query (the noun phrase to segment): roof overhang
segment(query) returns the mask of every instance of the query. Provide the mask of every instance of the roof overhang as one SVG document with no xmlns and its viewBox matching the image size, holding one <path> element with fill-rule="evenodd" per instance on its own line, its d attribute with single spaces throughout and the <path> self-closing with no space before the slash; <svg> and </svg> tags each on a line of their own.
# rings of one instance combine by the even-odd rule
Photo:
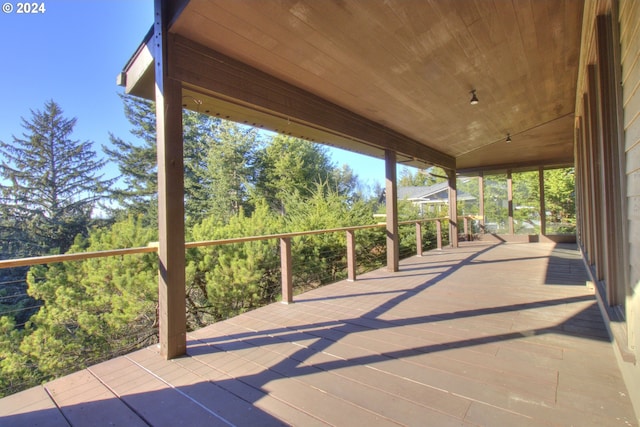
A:
<svg viewBox="0 0 640 427">
<path fill-rule="evenodd" d="M 398 162 L 419 167 L 431 164 L 466 171 L 573 164 L 574 111 L 583 5 L 582 0 L 557 0 L 476 2 L 469 0 L 434 2 L 417 1 L 379 2 L 303 0 L 293 3 L 268 1 L 258 2 L 186 0 L 173 10 L 169 35 L 169 76 L 182 81 L 184 108 L 382 158 L 386 149 L 398 154 Z M 154 99 L 153 37 L 151 33 L 124 69 L 126 93 Z M 469 105 L 471 89 L 476 89 L 480 103 Z M 504 141 L 509 133 L 513 142 Z"/>
</svg>

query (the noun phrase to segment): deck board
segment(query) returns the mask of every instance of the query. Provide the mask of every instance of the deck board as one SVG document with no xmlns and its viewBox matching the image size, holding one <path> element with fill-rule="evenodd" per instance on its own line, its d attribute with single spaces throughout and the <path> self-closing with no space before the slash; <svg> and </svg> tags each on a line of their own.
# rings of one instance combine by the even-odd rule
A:
<svg viewBox="0 0 640 427">
<path fill-rule="evenodd" d="M 83 425 L 95 420 L 118 425 L 243 425 L 484 426 L 633 426 L 637 424 L 592 290 L 585 286 L 586 275 L 578 252 L 569 245 L 534 244 L 468 244 L 458 249 L 429 252 L 403 261 L 397 274 L 381 269 L 360 276 L 356 282 L 339 282 L 296 296 L 294 305 L 273 304 L 189 333 L 187 356 L 170 361 L 163 360 L 154 346 L 112 360 L 0 401 L 0 424 L 31 425 L 34 419 L 45 425 Z"/>
</svg>

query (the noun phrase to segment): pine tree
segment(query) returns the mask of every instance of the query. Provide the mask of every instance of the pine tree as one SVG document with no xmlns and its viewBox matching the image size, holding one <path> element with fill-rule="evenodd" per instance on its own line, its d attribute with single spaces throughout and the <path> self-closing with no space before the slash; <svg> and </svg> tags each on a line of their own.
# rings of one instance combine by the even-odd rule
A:
<svg viewBox="0 0 640 427">
<path fill-rule="evenodd" d="M 112 191 L 112 198 L 117 204 L 115 211 L 122 210 L 123 218 L 130 214 L 143 215 L 148 224 L 153 225 L 157 224 L 157 163 L 155 103 L 129 95 L 122 95 L 126 117 L 132 125 L 131 134 L 136 138 L 136 142 L 130 142 L 110 134 L 111 147 L 103 146 L 104 151 L 112 161 L 118 164 L 122 179 L 121 185 Z M 207 214 L 211 200 L 209 193 L 210 178 L 207 174 L 207 153 L 221 120 L 201 113 L 183 110 L 183 119 L 185 210 L 188 224 L 196 223 Z"/>
<path fill-rule="evenodd" d="M 2 235 L 8 239 L 4 249 L 16 255 L 28 255 L 54 252 L 65 252 L 71 245 L 77 234 L 86 234 L 94 207 L 111 183 L 98 173 L 106 162 L 97 159 L 91 141 L 80 141 L 71 139 L 77 118 L 66 119 L 59 105 L 52 100 L 45 103 L 44 110 L 31 111 L 31 120 L 22 119 L 23 133 L 21 138 L 14 136 L 12 144 L 0 141 L 1 162 L 0 175 L 7 183 L 0 184 L 2 223 Z"/>
<path fill-rule="evenodd" d="M 118 167 L 121 174 L 122 183 L 111 191 L 111 198 L 123 209 L 129 214 L 138 215 L 143 214 L 151 224 L 157 223 L 157 171 L 155 105 L 150 101 L 135 97 L 123 95 L 122 97 L 126 117 L 133 126 L 130 132 L 139 141 L 135 143 L 129 142 L 110 134 L 111 147 L 102 145 L 103 150 Z"/>
<path fill-rule="evenodd" d="M 0 385 L 11 390 L 21 386 L 20 379 L 27 383 L 34 381 L 38 382 L 68 373 L 105 359 L 155 342 L 157 334 L 157 257 L 153 254 L 138 254 L 116 257 L 107 257 L 32 267 L 28 273 L 29 295 L 45 304 L 27 323 L 23 329 L 16 331 L 15 324 L 8 318 L 0 317 L 0 333 L 6 337 L 0 340 L 0 378 L 7 378 Z M 143 246 L 157 238 L 157 229 L 143 226 L 139 219 L 130 217 L 107 228 L 94 228 L 86 239 L 79 236 L 68 253 L 105 250 L 115 248 Z"/>
<path fill-rule="evenodd" d="M 433 166 L 425 169 L 417 169 L 406 167 L 402 167 L 400 170 L 400 176 L 398 181 L 398 185 L 404 187 L 410 187 L 414 186 L 421 187 L 431 186 L 438 183 L 446 181 L 446 172 L 441 168 Z"/>
<path fill-rule="evenodd" d="M 258 170 L 256 178 L 256 194 L 267 200 L 274 209 L 282 213 L 286 211 L 285 201 L 289 193 L 299 192 L 302 197 L 311 197 L 315 188 L 315 184 L 328 182 L 331 188 L 336 188 L 333 179 L 334 167 L 325 147 L 305 140 L 278 134 L 265 148 L 258 156 Z"/>
<path fill-rule="evenodd" d="M 220 223 L 227 223 L 231 217 L 238 215 L 242 208 L 247 215 L 251 215 L 251 207 L 249 203 L 249 192 L 253 185 L 254 168 L 256 157 L 260 143 L 256 129 L 225 121 L 218 126 L 215 133 L 215 140 L 209 148 L 207 159 L 207 173 L 210 185 L 208 195 L 210 214 L 220 219 Z"/>
<path fill-rule="evenodd" d="M 193 328 L 204 326 L 209 323 L 230 317 L 273 301 L 279 293 L 280 286 L 279 267 L 279 248 L 277 240 L 265 240 L 243 243 L 190 249 L 187 254 L 187 265 L 186 269 L 188 325 Z M 191 238 L 198 241 L 224 239 L 242 236 L 253 236 L 273 234 L 283 231 L 283 218 L 271 211 L 265 201 L 256 201 L 255 208 L 251 216 L 247 216 L 242 209 L 224 225 L 214 216 L 206 218 L 190 230 Z"/>
</svg>

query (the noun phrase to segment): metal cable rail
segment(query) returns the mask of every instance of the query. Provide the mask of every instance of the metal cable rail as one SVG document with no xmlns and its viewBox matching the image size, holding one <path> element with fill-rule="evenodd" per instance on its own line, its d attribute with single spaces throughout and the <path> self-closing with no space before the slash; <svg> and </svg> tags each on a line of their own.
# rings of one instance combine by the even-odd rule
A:
<svg viewBox="0 0 640 427">
<path fill-rule="evenodd" d="M 158 252 L 158 242 L 151 242 L 148 246 L 144 247 L 127 248 L 89 252 L 70 253 L 64 254 L 33 257 L 22 258 L 6 260 L 0 260 L 0 269 L 2 269 L 70 261 L 87 260 L 85 259 Z M 385 227 L 387 223 L 379 223 L 377 224 L 328 229 L 255 236 L 205 241 L 189 242 L 185 243 L 185 249 L 192 248 L 239 243 L 264 240 L 277 239 L 287 239 L 295 237 L 338 232 L 352 232 L 357 230 L 379 228 Z M 431 218 L 425 219 L 398 222 L 399 225 L 406 225 L 419 224 L 430 222 L 447 221 L 449 218 Z"/>
</svg>

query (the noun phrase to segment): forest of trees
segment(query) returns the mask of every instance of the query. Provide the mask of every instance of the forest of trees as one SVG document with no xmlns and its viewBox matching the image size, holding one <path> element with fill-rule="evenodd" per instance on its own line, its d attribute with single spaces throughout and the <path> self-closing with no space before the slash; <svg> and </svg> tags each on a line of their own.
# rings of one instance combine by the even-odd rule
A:
<svg viewBox="0 0 640 427">
<path fill-rule="evenodd" d="M 157 240 L 157 207 L 155 115 L 154 103 L 123 95 L 124 112 L 131 124 L 134 142 L 112 134 L 100 157 L 91 142 L 72 139 L 76 119 L 66 118 L 60 106 L 51 100 L 21 123 L 22 133 L 11 141 L 0 141 L 0 259 L 145 246 Z M 326 147 L 288 136 L 264 134 L 252 128 L 186 110 L 184 114 L 185 220 L 187 241 L 196 241 L 371 224 L 376 222 L 373 213 L 384 212 L 381 188 L 365 189 L 350 166 L 333 164 Z M 157 255 L 150 253 L 0 270 L 0 396 L 4 395 L 157 341 Z M 188 327 L 194 329 L 274 301 L 280 296 L 279 250 L 275 240 L 186 250 L 186 276 Z M 297 238 L 293 247 L 296 286 L 301 290 L 344 278 L 344 234 L 325 234 Z M 385 238 L 383 232 L 366 230 L 358 233 L 359 267 L 374 268 L 382 264 Z M 571 169 L 549 182 L 557 186 L 547 191 L 560 202 L 546 207 L 562 206 L 558 215 L 571 216 Z M 402 169 L 399 186 L 430 185 L 439 181 L 443 172 L 427 173 Z M 533 178 L 519 180 L 518 194 L 526 207 L 537 197 Z M 399 209 L 404 219 L 414 219 L 419 210 L 406 201 Z M 102 170 L 107 162 L 118 166 L 119 179 L 105 179 Z M 405 247 L 416 244 L 411 230 L 400 236 Z M 473 185 L 462 181 L 459 188 L 474 195 Z M 425 249 L 435 240 L 427 227 Z"/>
</svg>

